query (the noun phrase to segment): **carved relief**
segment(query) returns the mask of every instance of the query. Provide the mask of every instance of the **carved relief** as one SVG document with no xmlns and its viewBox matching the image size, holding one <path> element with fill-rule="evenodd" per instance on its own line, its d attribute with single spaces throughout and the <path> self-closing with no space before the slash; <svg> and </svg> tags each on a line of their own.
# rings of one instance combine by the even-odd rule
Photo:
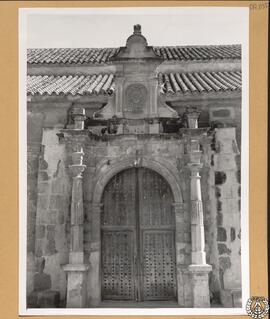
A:
<svg viewBox="0 0 270 319">
<path fill-rule="evenodd" d="M 135 113 L 139 113 L 143 112 L 144 107 L 145 109 L 147 98 L 147 90 L 145 86 L 141 84 L 132 84 L 127 87 L 127 88 L 125 92 L 125 102 L 126 100 L 125 110 L 131 112 Z"/>
</svg>

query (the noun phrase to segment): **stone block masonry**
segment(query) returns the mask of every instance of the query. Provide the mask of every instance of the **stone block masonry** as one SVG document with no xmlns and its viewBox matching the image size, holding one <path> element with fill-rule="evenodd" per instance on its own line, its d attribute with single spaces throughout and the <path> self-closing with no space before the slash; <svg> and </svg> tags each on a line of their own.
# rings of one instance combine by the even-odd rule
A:
<svg viewBox="0 0 270 319">
<path fill-rule="evenodd" d="M 217 245 L 216 256 L 218 264 L 215 274 L 219 276 L 220 292 L 221 303 L 225 307 L 233 307 L 233 295 L 237 290 L 241 295 L 241 240 L 240 236 L 241 222 L 241 199 L 240 182 L 238 176 L 240 169 L 240 154 L 237 146 L 235 128 L 222 128 L 217 131 L 215 136 L 216 140 L 216 153 L 214 156 L 213 174 L 215 177 L 215 197 L 212 208 L 213 212 L 216 211 L 217 239 Z"/>
<path fill-rule="evenodd" d="M 35 253 L 36 257 L 44 257 L 46 261 L 45 272 L 51 276 L 52 285 L 52 289 L 60 292 L 61 299 L 64 299 L 66 295 L 66 280 L 65 275 L 61 267 L 66 263 L 68 257 L 69 235 L 66 231 L 66 226 L 70 221 L 69 213 L 70 199 L 70 178 L 67 169 L 67 157 L 64 145 L 60 145 L 56 134 L 60 130 L 54 129 L 44 129 L 42 141 L 42 151 L 40 156 L 38 173 L 37 198 L 36 229 L 36 236 Z"/>
</svg>

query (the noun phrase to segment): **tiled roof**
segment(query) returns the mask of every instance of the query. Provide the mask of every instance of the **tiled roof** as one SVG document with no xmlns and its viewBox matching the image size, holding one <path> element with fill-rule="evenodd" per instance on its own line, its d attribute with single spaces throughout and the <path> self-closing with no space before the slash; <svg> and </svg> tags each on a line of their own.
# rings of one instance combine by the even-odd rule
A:
<svg viewBox="0 0 270 319">
<path fill-rule="evenodd" d="M 56 95 L 67 94 L 75 95 L 78 94 L 82 95 L 87 94 L 112 94 L 114 91 L 114 87 L 115 85 L 113 81 L 114 75 L 112 74 L 101 74 L 97 75 L 91 75 L 87 76 L 83 75 L 56 76 L 52 75 L 27 76 L 27 93 L 31 95 L 37 95 L 35 94 L 45 95 L 45 94 L 49 95 L 56 94 Z"/>
<path fill-rule="evenodd" d="M 27 49 L 27 60 L 29 64 L 41 64 L 45 63 L 52 64 L 86 64 L 91 63 L 96 64 L 100 64 L 109 62 L 111 57 L 117 54 L 120 48 L 100 48 L 96 49 L 86 48 L 57 48 L 59 49 L 51 48 L 44 49 Z M 211 46 L 189 46 L 159 47 L 152 47 L 157 55 L 160 56 L 165 60 L 179 60 L 188 61 L 192 60 L 233 59 L 241 59 L 241 45 L 213 45 Z"/>
<path fill-rule="evenodd" d="M 228 91 L 232 91 L 241 90 L 241 71 L 225 71 L 221 72 L 199 72 L 177 73 L 173 73 L 165 74 L 159 73 L 158 78 L 159 85 L 161 93 L 169 94 L 198 93 L 203 92 Z"/>
<path fill-rule="evenodd" d="M 166 60 L 199 60 L 222 59 L 241 59 L 241 45 L 213 45 L 211 46 L 186 46 L 164 47 L 154 47 L 155 54 L 162 56 Z"/>
<path fill-rule="evenodd" d="M 66 75 L 62 76 L 46 75 L 33 76 L 33 75 L 27 77 L 27 93 L 31 95 L 50 95 L 54 94 L 59 95 L 72 94 L 70 95 L 111 94 L 115 91 L 114 74 L 98 74 L 96 75 Z M 158 74 L 158 80 L 160 92 L 164 94 L 174 94 L 227 91 L 235 91 L 241 89 L 241 71 L 235 71 L 227 72 L 204 72 L 180 73 Z"/>
<path fill-rule="evenodd" d="M 33 64 L 51 63 L 60 64 L 75 64 L 92 63 L 96 64 L 108 62 L 109 58 L 118 52 L 119 48 L 106 48 L 100 49 L 76 48 L 72 49 L 66 48 L 60 48 L 56 49 L 52 48 L 48 48 L 44 49 L 27 49 L 27 59 L 28 63 Z"/>
</svg>

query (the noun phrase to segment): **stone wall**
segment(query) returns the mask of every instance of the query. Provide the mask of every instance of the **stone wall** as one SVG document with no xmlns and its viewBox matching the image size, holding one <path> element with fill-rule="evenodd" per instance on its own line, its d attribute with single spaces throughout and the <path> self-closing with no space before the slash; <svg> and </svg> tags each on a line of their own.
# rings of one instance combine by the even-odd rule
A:
<svg viewBox="0 0 270 319">
<path fill-rule="evenodd" d="M 38 169 L 39 157 L 41 148 L 42 130 L 43 114 L 38 112 L 28 112 L 27 117 L 28 121 L 27 130 L 27 295 L 31 292 L 33 288 L 33 276 L 36 270 L 35 263 L 35 223 L 36 219 L 37 199 L 37 187 Z"/>
<path fill-rule="evenodd" d="M 210 288 L 214 302 L 221 302 L 224 307 L 232 307 L 237 305 L 237 300 L 233 301 L 235 292 L 241 293 L 241 241 L 240 243 L 241 227 L 240 213 L 241 207 L 240 168 L 240 156 L 236 141 L 236 135 L 235 128 L 222 128 L 215 131 L 215 139 L 212 145 L 212 151 L 208 150 L 211 157 L 208 178 L 208 197 L 205 202 L 206 206 L 205 213 L 206 242 L 209 246 L 209 255 L 208 253 L 209 263 L 213 265 L 213 270 L 210 279 Z"/>
<path fill-rule="evenodd" d="M 71 183 L 67 168 L 68 164 L 64 145 L 59 144 L 57 135 L 58 129 L 43 129 L 42 148 L 39 162 L 37 194 L 37 205 L 35 235 L 35 254 L 36 258 L 43 256 L 45 259 L 45 266 L 44 273 L 51 275 L 52 289 L 60 291 L 61 299 L 65 299 L 66 289 L 66 278 L 61 266 L 68 263 L 68 246 L 69 222 L 71 187 Z"/>
</svg>

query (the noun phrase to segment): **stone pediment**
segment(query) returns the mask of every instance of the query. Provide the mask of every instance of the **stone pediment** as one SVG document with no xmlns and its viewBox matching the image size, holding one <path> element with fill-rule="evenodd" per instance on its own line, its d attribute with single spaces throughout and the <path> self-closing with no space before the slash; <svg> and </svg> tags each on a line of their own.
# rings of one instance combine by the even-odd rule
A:
<svg viewBox="0 0 270 319">
<path fill-rule="evenodd" d="M 134 31 L 132 35 L 127 39 L 126 46 L 124 47 L 120 47 L 119 51 L 110 59 L 113 61 L 120 61 L 132 59 L 149 59 L 162 60 L 162 58 L 156 54 L 152 46 L 148 46 L 146 38 L 141 34 L 141 27 L 139 24 L 135 25 L 134 26 Z"/>
<path fill-rule="evenodd" d="M 177 112 L 167 106 L 165 102 L 160 96 L 158 89 L 158 78 L 156 72 L 157 66 L 160 65 L 162 58 L 156 54 L 152 47 L 148 46 L 146 38 L 141 33 L 141 25 L 135 25 L 133 34 L 128 37 L 125 47 L 120 48 L 119 52 L 113 57 L 114 61 L 119 62 L 119 66 L 124 62 L 122 66 L 117 73 L 115 81 L 116 85 L 115 90 L 115 96 L 111 98 L 106 106 L 101 110 L 95 114 L 98 118 L 109 119 L 114 117 L 133 120 L 156 119 L 161 117 L 168 118 L 175 118 L 178 116 Z M 145 63 L 147 61 L 150 63 Z"/>
</svg>

